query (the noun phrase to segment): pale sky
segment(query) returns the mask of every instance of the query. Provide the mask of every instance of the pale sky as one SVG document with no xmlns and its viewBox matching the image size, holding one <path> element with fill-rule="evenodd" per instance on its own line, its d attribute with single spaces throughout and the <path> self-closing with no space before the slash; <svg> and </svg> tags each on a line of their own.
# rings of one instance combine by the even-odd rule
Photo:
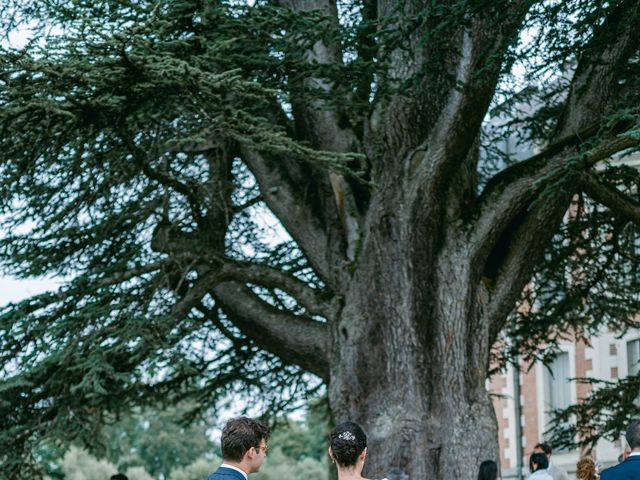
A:
<svg viewBox="0 0 640 480">
<path fill-rule="evenodd" d="M 32 33 L 27 26 L 23 26 L 9 33 L 8 41 L 2 39 L 2 44 L 4 47 L 23 48 Z"/>
<path fill-rule="evenodd" d="M 59 283 L 47 278 L 23 280 L 10 277 L 4 277 L 0 276 L 0 308 L 10 302 L 15 302 L 49 290 L 54 290 L 58 288 Z M 17 48 L 24 46 L 30 34 L 29 30 L 25 29 L 19 29 L 9 34 L 9 41 L 2 41 L 3 46 L 11 46 Z"/>
<path fill-rule="evenodd" d="M 15 302 L 49 290 L 56 290 L 60 284 L 48 278 L 23 280 L 7 277 L 0 277 L 0 308 L 10 302 Z"/>
</svg>

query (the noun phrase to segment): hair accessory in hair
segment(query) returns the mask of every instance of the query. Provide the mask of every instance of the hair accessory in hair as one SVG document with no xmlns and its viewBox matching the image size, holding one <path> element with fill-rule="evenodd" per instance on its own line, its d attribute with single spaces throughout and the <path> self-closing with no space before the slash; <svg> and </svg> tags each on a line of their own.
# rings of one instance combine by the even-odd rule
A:
<svg viewBox="0 0 640 480">
<path fill-rule="evenodd" d="M 343 439 L 341 440 L 352 441 L 356 439 L 355 435 L 348 431 L 347 431 L 340 433 L 338 436 L 338 438 Z"/>
</svg>

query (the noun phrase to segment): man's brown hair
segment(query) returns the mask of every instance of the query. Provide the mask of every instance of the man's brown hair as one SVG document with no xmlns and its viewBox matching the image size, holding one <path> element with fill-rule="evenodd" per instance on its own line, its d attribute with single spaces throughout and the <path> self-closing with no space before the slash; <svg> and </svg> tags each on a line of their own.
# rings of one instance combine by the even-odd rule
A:
<svg viewBox="0 0 640 480">
<path fill-rule="evenodd" d="M 548 456 L 552 454 L 552 450 L 551 446 L 547 443 L 539 443 L 534 446 L 534 450 L 536 449 L 540 449 Z"/>
<path fill-rule="evenodd" d="M 631 449 L 635 449 L 640 447 L 640 419 L 636 419 L 631 422 L 626 431 L 626 438 L 627 442 L 631 448 Z"/>
<path fill-rule="evenodd" d="M 270 432 L 268 426 L 261 422 L 247 417 L 239 417 L 228 421 L 222 432 L 221 445 L 223 460 L 229 460 L 237 462 L 241 461 L 248 450 L 253 447 L 259 447 L 261 440 L 267 441 Z"/>
</svg>

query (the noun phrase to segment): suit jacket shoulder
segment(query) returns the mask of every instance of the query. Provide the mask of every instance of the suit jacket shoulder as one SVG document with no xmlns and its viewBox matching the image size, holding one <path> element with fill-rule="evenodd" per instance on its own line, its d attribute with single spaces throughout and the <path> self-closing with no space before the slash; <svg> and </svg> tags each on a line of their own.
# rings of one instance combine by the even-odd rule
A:
<svg viewBox="0 0 640 480">
<path fill-rule="evenodd" d="M 245 480 L 245 477 L 239 472 L 233 469 L 223 467 L 219 467 L 218 469 L 207 477 L 207 480 Z"/>
<path fill-rule="evenodd" d="M 622 463 L 603 470 L 600 477 L 601 480 L 640 480 L 640 456 L 634 456 L 628 458 Z"/>
</svg>

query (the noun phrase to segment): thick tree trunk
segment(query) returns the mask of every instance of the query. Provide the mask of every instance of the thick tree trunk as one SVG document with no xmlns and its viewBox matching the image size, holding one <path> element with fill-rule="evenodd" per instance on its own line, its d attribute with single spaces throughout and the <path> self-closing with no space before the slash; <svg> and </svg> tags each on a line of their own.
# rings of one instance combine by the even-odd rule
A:
<svg viewBox="0 0 640 480">
<path fill-rule="evenodd" d="M 481 320 L 483 296 L 478 294 L 463 245 L 456 245 L 456 239 L 442 241 L 437 254 L 431 255 L 420 250 L 407 221 L 391 211 L 387 200 L 384 213 L 377 215 L 375 224 L 368 225 L 357 269 L 352 278 L 339 319 L 333 326 L 329 399 L 336 421 L 352 420 L 362 425 L 369 437 L 369 454 L 364 473 L 370 478 L 382 478 L 391 468 L 399 468 L 413 479 L 475 479 L 478 472 L 471 467 L 487 459 L 497 460 L 497 422 L 485 384 L 490 341 L 488 329 Z"/>
</svg>

